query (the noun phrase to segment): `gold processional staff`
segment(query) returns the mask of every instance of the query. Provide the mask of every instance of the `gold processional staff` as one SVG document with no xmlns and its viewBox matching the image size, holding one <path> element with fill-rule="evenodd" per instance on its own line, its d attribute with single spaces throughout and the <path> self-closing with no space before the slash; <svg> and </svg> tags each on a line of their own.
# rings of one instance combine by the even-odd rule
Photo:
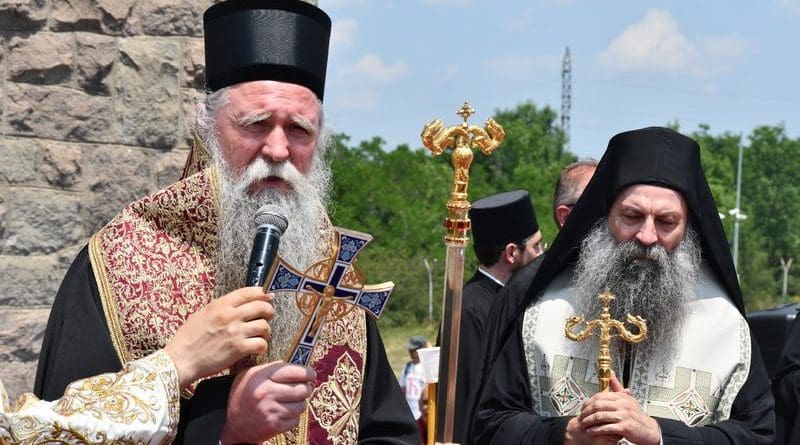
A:
<svg viewBox="0 0 800 445">
<path fill-rule="evenodd" d="M 470 228 L 468 192 L 469 171 L 473 158 L 473 148 L 479 148 L 484 155 L 489 155 L 501 144 L 505 137 L 504 129 L 491 118 L 486 121 L 485 128 L 467 123 L 468 119 L 475 111 L 466 101 L 460 108 L 457 113 L 463 120 L 462 124 L 444 128 L 441 120 L 436 119 L 425 125 L 421 135 L 423 145 L 435 155 L 441 155 L 447 148 L 452 148 L 452 161 L 454 172 L 454 180 L 451 194 L 447 206 L 448 213 L 445 222 L 446 233 L 444 238 L 446 249 L 444 288 L 443 317 L 440 336 L 440 351 L 437 399 L 431 406 L 436 406 L 435 420 L 436 444 L 453 444 L 453 432 L 455 397 L 464 265 L 464 253 L 468 240 L 468 232 Z"/>
</svg>

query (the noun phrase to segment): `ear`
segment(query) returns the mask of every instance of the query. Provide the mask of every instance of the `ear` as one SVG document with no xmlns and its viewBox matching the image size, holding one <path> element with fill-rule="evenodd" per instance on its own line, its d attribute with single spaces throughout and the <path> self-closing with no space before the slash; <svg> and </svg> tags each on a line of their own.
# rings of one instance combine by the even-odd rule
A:
<svg viewBox="0 0 800 445">
<path fill-rule="evenodd" d="M 506 245 L 501 255 L 501 261 L 508 265 L 513 265 L 517 254 L 519 249 L 517 245 L 514 242 L 506 244 Z"/>
<path fill-rule="evenodd" d="M 563 227 L 566 221 L 571 212 L 571 208 L 565 205 L 561 205 L 556 208 L 556 216 L 560 230 Z"/>
</svg>

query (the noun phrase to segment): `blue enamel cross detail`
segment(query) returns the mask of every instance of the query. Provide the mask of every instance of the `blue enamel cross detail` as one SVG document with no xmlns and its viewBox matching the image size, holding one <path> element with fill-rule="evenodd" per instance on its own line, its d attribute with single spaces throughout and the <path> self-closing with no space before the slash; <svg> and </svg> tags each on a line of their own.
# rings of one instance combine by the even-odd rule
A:
<svg viewBox="0 0 800 445">
<path fill-rule="evenodd" d="M 336 227 L 335 236 L 334 251 L 330 258 L 314 265 L 305 274 L 300 272 L 279 257 L 274 273 L 265 285 L 266 292 L 283 292 L 292 291 L 298 294 L 297 303 L 300 310 L 305 316 L 305 321 L 296 336 L 293 347 L 289 350 L 286 360 L 293 364 L 307 365 L 318 335 L 327 317 L 342 318 L 354 306 L 361 307 L 374 318 L 380 318 L 394 286 L 391 281 L 377 285 L 365 285 L 362 273 L 354 263 L 357 256 L 372 239 L 371 235 Z M 310 276 L 309 272 L 321 269 L 325 270 L 317 276 Z"/>
</svg>

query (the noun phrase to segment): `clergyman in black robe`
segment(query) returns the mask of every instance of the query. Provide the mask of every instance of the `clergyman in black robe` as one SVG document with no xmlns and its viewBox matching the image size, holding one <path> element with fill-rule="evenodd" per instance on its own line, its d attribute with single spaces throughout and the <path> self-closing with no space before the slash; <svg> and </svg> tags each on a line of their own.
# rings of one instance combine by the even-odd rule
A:
<svg viewBox="0 0 800 445">
<path fill-rule="evenodd" d="M 472 222 L 473 248 L 480 264 L 474 275 L 465 285 L 462 292 L 461 321 L 459 339 L 458 372 L 456 387 L 456 401 L 454 423 L 454 441 L 464 444 L 468 437 L 471 417 L 482 379 L 482 372 L 485 360 L 484 356 L 486 329 L 490 310 L 498 298 L 497 294 L 514 273 L 542 253 L 540 232 L 529 194 L 521 189 L 497 194 L 477 200 L 472 205 L 469 215 Z"/>
<path fill-rule="evenodd" d="M 777 427 L 777 444 L 793 444 L 800 443 L 800 317 L 796 317 L 792 325 L 777 366 L 777 371 L 772 382 L 773 393 L 776 401 Z"/>
<path fill-rule="evenodd" d="M 495 337 L 496 363 L 488 370 L 473 421 L 473 443 L 567 443 L 569 438 L 578 443 L 588 439 L 571 433 L 590 434 L 591 427 L 601 430 L 587 441 L 603 439 L 614 442 L 621 437 L 607 431 L 634 417 L 618 419 L 601 418 L 603 410 L 612 411 L 617 400 L 637 405 L 629 411 L 645 422 L 648 440 L 657 432 L 655 443 L 718 444 L 773 443 L 775 427 L 773 401 L 761 356 L 744 319 L 744 305 L 724 233 L 700 163 L 699 147 L 693 140 L 665 128 L 648 128 L 619 134 L 612 139 L 589 185 L 537 270 L 527 274 L 530 280 L 525 291 L 514 300 L 527 302 L 512 325 L 497 323 Z M 587 270 L 583 244 L 607 238 L 613 246 L 628 244 L 614 239 L 606 219 L 618 199 L 638 185 L 649 185 L 651 189 L 677 192 L 685 204 L 687 235 L 692 228 L 698 266 L 695 281 L 691 273 L 674 280 L 692 283 L 683 305 L 668 301 L 657 305 L 663 311 L 672 306 L 684 309 L 675 335 L 656 336 L 656 353 L 648 343 L 614 347 L 617 394 L 592 396 L 599 388 L 593 361 L 597 354 L 597 344 L 578 344 L 563 338 L 566 318 L 597 306 L 576 296 L 577 276 Z M 600 276 L 594 285 L 612 287 L 625 279 Z M 647 215 L 650 210 L 635 210 L 620 216 L 633 219 Z M 630 262 L 626 268 L 648 263 L 650 256 Z M 592 423 L 583 430 L 566 430 L 583 421 Z M 668 217 L 659 215 L 663 220 L 649 224 L 672 224 Z M 649 277 L 646 272 L 657 267 L 642 267 L 637 272 Z M 620 388 L 624 384 L 631 392 L 626 395 Z M 594 264 L 612 260 L 595 258 Z M 596 319 L 597 311 L 585 315 Z M 591 419 L 578 416 L 594 413 Z M 650 253 L 660 249 L 642 249 Z"/>
<path fill-rule="evenodd" d="M 228 0 L 209 7 L 204 16 L 207 83 L 210 91 L 198 109 L 197 132 L 212 158 L 198 145 L 190 156 L 183 180 L 130 204 L 95 235 L 75 259 L 57 294 L 44 337 L 35 386 L 37 396 L 50 400 L 60 397 L 68 383 L 88 376 L 119 370 L 123 364 L 159 351 L 187 318 L 219 296 L 233 293 L 243 286 L 256 223 L 252 218 L 264 204 L 272 204 L 291 221 L 281 239 L 279 255 L 303 271 L 327 258 L 335 244 L 334 231 L 325 212 L 330 171 L 323 158 L 326 149 L 321 111 L 331 20 L 320 8 L 304 2 L 278 0 L 266 1 Z M 375 322 L 358 307 L 323 324 L 302 380 L 282 381 L 277 374 L 298 366 L 281 363 L 303 318 L 292 294 L 277 295 L 273 301 L 276 315 L 269 323 L 271 334 L 268 353 L 221 375 L 190 384 L 180 404 L 180 424 L 176 443 L 217 444 L 228 433 L 232 442 L 255 442 L 279 432 L 278 443 L 419 443 L 417 428 L 390 367 Z M 260 409 L 266 405 L 284 410 L 277 422 Z M 262 388 L 281 387 L 281 398 Z M 295 403 L 295 397 L 308 391 L 311 397 Z M 123 403 L 140 403 L 133 397 Z M 239 440 L 248 433 L 253 439 Z M 270 424 L 269 434 L 261 430 Z"/>
</svg>

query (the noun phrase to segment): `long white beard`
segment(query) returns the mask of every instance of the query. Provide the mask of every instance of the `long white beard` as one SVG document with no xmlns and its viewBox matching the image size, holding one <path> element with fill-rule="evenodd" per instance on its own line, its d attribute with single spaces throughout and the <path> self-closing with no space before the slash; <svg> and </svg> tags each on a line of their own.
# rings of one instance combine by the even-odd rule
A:
<svg viewBox="0 0 800 445">
<path fill-rule="evenodd" d="M 688 303 L 693 297 L 700 271 L 700 251 L 694 231 L 688 226 L 684 238 L 676 248 L 669 252 L 660 246 L 643 247 L 637 241 L 617 242 L 608 231 L 607 223 L 604 218 L 584 239 L 574 275 L 573 284 L 578 298 L 582 303 L 585 316 L 593 318 L 600 314 L 602 304 L 596 295 L 608 288 L 617 298 L 611 303 L 610 310 L 613 318 L 624 321 L 626 314 L 639 315 L 648 320 L 648 335 L 642 346 L 662 354 L 670 353 L 680 344 L 678 337 L 688 314 Z"/>
<path fill-rule="evenodd" d="M 288 161 L 281 164 L 273 164 L 261 158 L 256 159 L 241 173 L 232 172 L 222 161 L 216 161 L 220 168 L 222 185 L 220 205 L 220 216 L 218 256 L 216 262 L 216 295 L 224 295 L 243 286 L 256 227 L 254 217 L 258 209 L 266 204 L 276 204 L 289 221 L 287 229 L 280 239 L 279 255 L 293 266 L 305 271 L 323 252 L 324 242 L 321 238 L 321 230 L 326 224 L 326 206 L 330 185 L 330 170 L 316 155 L 308 175 L 304 176 Z M 270 323 L 271 335 L 267 358 L 269 362 L 283 359 L 294 337 L 303 318 L 296 305 L 294 294 L 277 294 L 274 299 L 275 315 Z M 283 178 L 290 186 L 290 190 L 267 189 L 256 194 L 250 194 L 250 185 L 271 176 Z"/>
</svg>

